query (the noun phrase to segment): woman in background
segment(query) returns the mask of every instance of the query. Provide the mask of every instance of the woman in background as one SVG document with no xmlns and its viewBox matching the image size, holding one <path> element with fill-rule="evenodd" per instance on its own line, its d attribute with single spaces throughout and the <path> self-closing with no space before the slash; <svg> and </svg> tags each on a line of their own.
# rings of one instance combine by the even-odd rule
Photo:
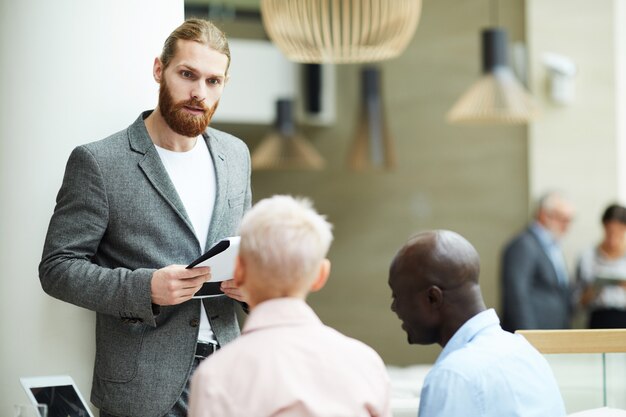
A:
<svg viewBox="0 0 626 417">
<path fill-rule="evenodd" d="M 589 310 L 589 328 L 626 328 L 626 208 L 617 204 L 612 204 L 604 212 L 602 216 L 602 222 L 604 230 L 604 237 L 601 243 L 586 250 L 580 257 L 577 270 L 577 283 L 580 289 L 580 304 Z"/>
</svg>

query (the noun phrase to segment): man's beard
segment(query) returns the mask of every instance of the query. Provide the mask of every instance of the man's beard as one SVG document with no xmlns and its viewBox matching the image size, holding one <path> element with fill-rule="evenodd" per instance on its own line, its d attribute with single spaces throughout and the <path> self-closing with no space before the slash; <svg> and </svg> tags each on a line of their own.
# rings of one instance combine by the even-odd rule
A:
<svg viewBox="0 0 626 417">
<path fill-rule="evenodd" d="M 188 137 L 196 137 L 206 130 L 218 105 L 219 100 L 210 108 L 206 107 L 204 102 L 192 99 L 175 103 L 164 77 L 160 85 L 159 96 L 159 108 L 162 115 L 169 127 L 178 134 Z M 203 115 L 193 115 L 183 109 L 186 106 L 203 109 Z"/>
</svg>

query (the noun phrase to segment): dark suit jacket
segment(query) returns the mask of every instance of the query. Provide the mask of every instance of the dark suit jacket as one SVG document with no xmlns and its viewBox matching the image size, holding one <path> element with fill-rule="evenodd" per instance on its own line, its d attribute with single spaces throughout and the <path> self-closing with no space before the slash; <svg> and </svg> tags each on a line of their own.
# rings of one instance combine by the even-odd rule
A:
<svg viewBox="0 0 626 417">
<path fill-rule="evenodd" d="M 535 234 L 529 228 L 514 238 L 506 247 L 503 253 L 501 272 L 502 305 L 503 315 L 502 326 L 505 330 L 514 331 L 520 329 L 562 329 L 570 327 L 570 323 L 572 307 L 569 287 L 560 283 L 554 267 Z"/>
<path fill-rule="evenodd" d="M 103 140 L 75 148 L 70 157 L 49 228 L 39 269 L 42 287 L 49 295 L 96 312 L 96 353 L 91 400 L 95 405 L 108 413 L 119 416 L 148 417 L 162 416 L 171 408 L 183 390 L 192 366 L 199 327 L 200 301 L 195 299 L 176 306 L 159 307 L 151 304 L 151 276 L 156 269 L 172 264 L 187 264 L 202 253 L 186 212 L 149 136 L 143 120 L 150 113 L 144 113 L 128 128 Z M 251 206 L 250 159 L 246 145 L 236 137 L 209 128 L 204 135 L 214 162 L 217 184 L 216 199 L 206 247 L 225 237 L 235 235 L 243 214 Z M 233 299 L 224 296 L 204 300 L 212 328 L 220 344 L 227 343 L 239 334 Z"/>
</svg>

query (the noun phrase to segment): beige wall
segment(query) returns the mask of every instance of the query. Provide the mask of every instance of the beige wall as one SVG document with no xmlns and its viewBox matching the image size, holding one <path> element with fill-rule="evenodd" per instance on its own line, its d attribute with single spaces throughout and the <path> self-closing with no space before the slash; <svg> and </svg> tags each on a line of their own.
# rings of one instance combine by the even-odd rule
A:
<svg viewBox="0 0 626 417">
<path fill-rule="evenodd" d="M 590 2 L 583 0 L 527 0 L 527 28 L 533 90 L 543 110 L 543 117 L 529 127 L 529 185 L 532 196 L 550 188 L 560 188 L 570 194 L 577 207 L 577 215 L 571 231 L 564 241 L 566 256 L 572 266 L 582 248 L 598 241 L 601 236 L 600 217 L 605 207 L 613 201 L 626 202 L 624 192 L 624 109 L 624 82 L 626 74 L 624 63 L 626 38 L 624 34 L 624 2 L 620 0 L 601 0 Z M 544 52 L 558 53 L 571 58 L 579 68 L 575 78 L 576 98 L 570 106 L 556 106 L 547 95 L 547 71 L 542 62 Z"/>
<path fill-rule="evenodd" d="M 526 129 L 522 127 L 461 127 L 446 125 L 445 114 L 459 96 L 478 78 L 480 71 L 479 30 L 489 24 L 487 1 L 480 0 L 426 0 L 417 33 L 406 52 L 399 58 L 382 64 L 387 119 L 396 144 L 398 168 L 391 172 L 352 173 L 344 164 L 356 120 L 358 105 L 359 66 L 338 66 L 338 123 L 334 127 L 305 129 L 306 134 L 327 160 L 328 168 L 321 172 L 253 172 L 253 196 L 255 200 L 277 193 L 311 196 L 320 212 L 326 213 L 335 226 L 335 240 L 330 253 L 333 269 L 327 288 L 310 297 L 310 302 L 326 323 L 373 346 L 389 364 L 407 364 L 433 361 L 439 351 L 438 347 L 409 347 L 397 317 L 390 311 L 390 292 L 387 286 L 387 268 L 394 254 L 410 235 L 420 229 L 445 228 L 457 231 L 468 238 L 478 249 L 482 262 L 482 285 L 488 307 L 498 306 L 498 258 L 502 244 L 526 223 L 527 215 L 527 168 Z M 524 16 L 523 1 L 500 2 L 500 23 L 508 29 L 511 41 L 523 40 Z M 224 129 L 244 137 L 253 150 L 267 127 L 223 126 Z M 236 37 L 238 28 L 227 26 L 226 30 Z"/>
</svg>

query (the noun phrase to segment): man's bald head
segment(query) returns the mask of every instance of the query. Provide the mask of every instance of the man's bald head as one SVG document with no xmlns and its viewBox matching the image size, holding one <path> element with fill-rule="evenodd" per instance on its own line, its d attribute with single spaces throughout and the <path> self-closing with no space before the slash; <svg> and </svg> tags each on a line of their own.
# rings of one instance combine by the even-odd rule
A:
<svg viewBox="0 0 626 417">
<path fill-rule="evenodd" d="M 389 282 L 394 300 L 392 308 L 403 322 L 403 327 L 408 334 L 410 343 L 428 344 L 437 342 L 446 344 L 447 329 L 454 327 L 461 321 L 460 325 L 479 311 L 485 310 L 478 284 L 479 274 L 479 255 L 473 246 L 465 239 L 455 232 L 444 230 L 425 231 L 414 236 L 399 250 L 390 267 Z"/>
<path fill-rule="evenodd" d="M 442 288 L 453 288 L 468 282 L 477 284 L 479 276 L 479 255 L 473 246 L 465 239 L 455 232 L 444 230 L 422 232 L 412 237 L 398 252 L 391 265 L 390 276 L 398 277 L 406 280 L 417 286 L 436 285 Z"/>
</svg>

